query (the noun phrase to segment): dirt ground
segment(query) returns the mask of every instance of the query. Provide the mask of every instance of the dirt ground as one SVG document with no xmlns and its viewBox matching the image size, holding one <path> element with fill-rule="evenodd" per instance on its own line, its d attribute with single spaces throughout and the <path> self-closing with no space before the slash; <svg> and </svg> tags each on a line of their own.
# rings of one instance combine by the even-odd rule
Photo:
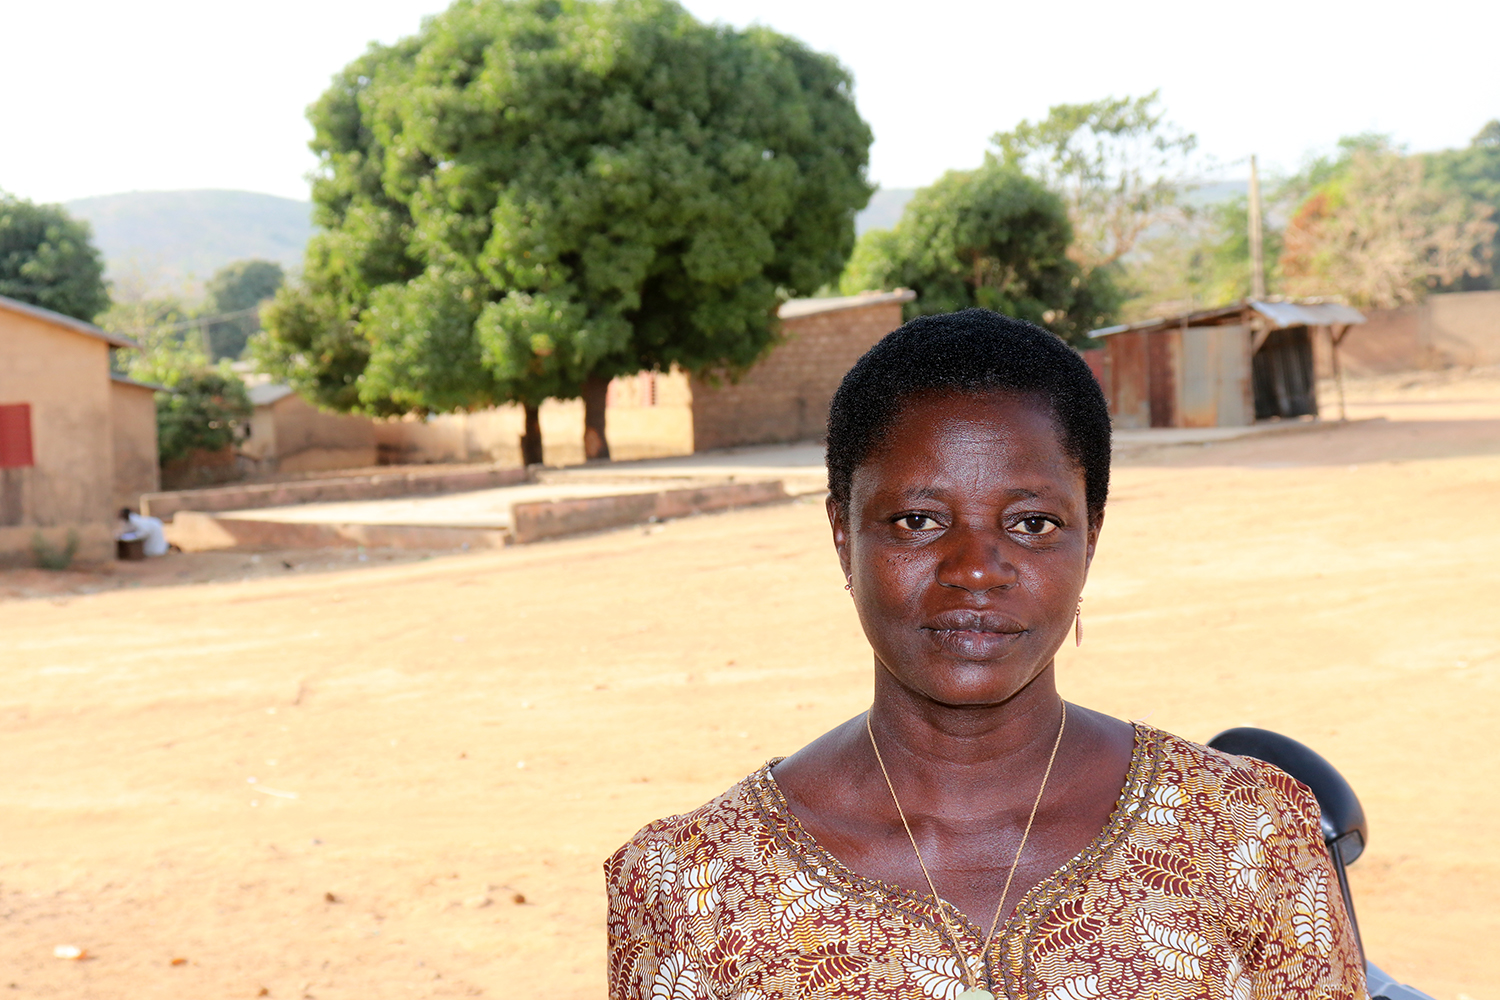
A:
<svg viewBox="0 0 1500 1000">
<path fill-rule="evenodd" d="M 789 752 L 866 705 L 871 665 L 830 551 L 820 502 L 801 502 L 493 553 L 453 556 L 329 553 L 175 556 L 111 574 L 0 574 L 0 998 L 122 998 L 602 998 L 604 976 L 601 860 L 646 821 L 699 804 L 772 756 Z M 1377 963 L 1442 1000 L 1500 1000 L 1493 960 L 1500 929 L 1500 760 L 1492 735 L 1500 728 L 1500 378 L 1480 373 L 1350 384 L 1350 418 L 1386 417 L 1251 440 L 1133 452 L 1122 459 L 1085 607 L 1085 646 L 1060 653 L 1062 688 L 1071 700 L 1202 740 L 1232 724 L 1266 725 L 1314 745 L 1351 779 L 1368 812 L 1372 843 L 1351 873 L 1366 946 Z M 87 949 L 82 962 L 54 958 L 57 945 Z"/>
</svg>

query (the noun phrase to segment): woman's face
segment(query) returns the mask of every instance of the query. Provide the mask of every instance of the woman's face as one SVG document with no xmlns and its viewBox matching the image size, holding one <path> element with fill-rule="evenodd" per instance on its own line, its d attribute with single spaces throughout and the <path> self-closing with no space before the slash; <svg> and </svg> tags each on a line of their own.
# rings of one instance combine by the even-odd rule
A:
<svg viewBox="0 0 1500 1000">
<path fill-rule="evenodd" d="M 829 500 L 834 539 L 864 629 L 879 663 L 905 688 L 939 703 L 958 706 L 995 704 L 1008 700 L 1047 668 L 1069 631 L 1097 538 L 1098 526 L 1088 524 L 1083 470 L 1064 450 L 1047 405 L 1032 395 L 998 393 L 925 395 L 910 401 L 881 446 L 853 473 L 847 517 Z"/>
</svg>

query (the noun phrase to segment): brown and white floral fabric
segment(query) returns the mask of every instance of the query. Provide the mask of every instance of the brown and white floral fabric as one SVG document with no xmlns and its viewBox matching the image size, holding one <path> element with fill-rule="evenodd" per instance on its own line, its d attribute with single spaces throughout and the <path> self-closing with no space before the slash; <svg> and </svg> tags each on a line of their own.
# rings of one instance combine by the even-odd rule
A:
<svg viewBox="0 0 1500 1000">
<path fill-rule="evenodd" d="M 1140 724 L 1126 785 L 1106 827 L 1093 843 L 1023 898 L 982 961 L 983 933 L 955 909 L 952 913 L 977 976 L 998 996 L 1018 1000 L 1219 1000 L 1364 1000 L 1363 968 L 1319 830 L 1319 809 L 1308 789 L 1269 764 L 1223 754 Z M 839 998 L 954 1000 L 963 989 L 962 973 L 932 897 L 861 877 L 824 852 L 793 817 L 772 775 L 773 761 L 702 808 L 649 825 L 607 861 L 609 978 L 611 1000 L 817 1000 Z"/>
</svg>

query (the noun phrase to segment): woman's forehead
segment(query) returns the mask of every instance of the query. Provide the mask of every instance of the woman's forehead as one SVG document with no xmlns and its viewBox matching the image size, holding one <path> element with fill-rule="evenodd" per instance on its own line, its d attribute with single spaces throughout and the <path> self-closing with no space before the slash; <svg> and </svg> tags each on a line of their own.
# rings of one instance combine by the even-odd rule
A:
<svg viewBox="0 0 1500 1000">
<path fill-rule="evenodd" d="M 950 448 L 1024 442 L 1031 449 L 1064 452 L 1062 433 L 1049 401 L 1041 394 L 1004 391 L 928 393 L 904 400 L 872 450 L 871 460 L 882 454 L 896 454 L 915 448 L 936 446 Z"/>
<path fill-rule="evenodd" d="M 1082 468 L 1065 447 L 1053 412 L 1044 398 L 1031 394 L 989 392 L 980 394 L 933 394 L 906 401 L 866 460 L 854 472 L 853 492 L 867 494 L 885 487 L 926 493 L 950 486 L 970 489 L 987 485 L 1005 492 L 1083 492 Z"/>
</svg>

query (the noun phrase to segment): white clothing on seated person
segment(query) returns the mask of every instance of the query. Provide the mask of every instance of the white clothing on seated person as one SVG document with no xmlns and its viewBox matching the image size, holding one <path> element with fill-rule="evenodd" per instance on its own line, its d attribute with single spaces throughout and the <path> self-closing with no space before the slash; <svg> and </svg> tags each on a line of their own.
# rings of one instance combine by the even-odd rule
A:
<svg viewBox="0 0 1500 1000">
<path fill-rule="evenodd" d="M 143 552 L 147 557 L 164 556 L 170 549 L 165 536 L 163 522 L 158 518 L 131 513 L 126 517 L 130 529 L 120 537 L 128 541 L 137 538 L 144 538 Z"/>
</svg>

